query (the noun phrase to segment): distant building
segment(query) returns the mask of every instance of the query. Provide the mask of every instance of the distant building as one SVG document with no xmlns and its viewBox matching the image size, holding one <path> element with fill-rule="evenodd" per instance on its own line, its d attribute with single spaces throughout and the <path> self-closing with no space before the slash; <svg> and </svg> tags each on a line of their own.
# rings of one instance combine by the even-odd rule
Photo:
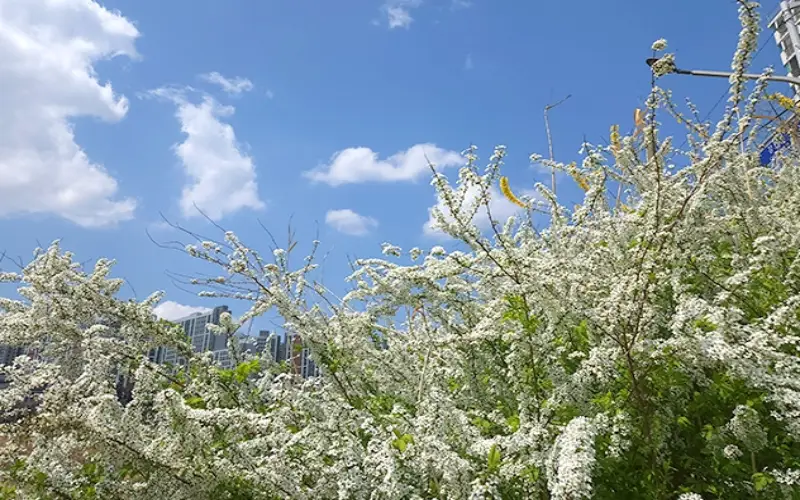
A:
<svg viewBox="0 0 800 500">
<path fill-rule="evenodd" d="M 13 364 L 15 358 L 23 354 L 24 352 L 24 348 L 15 346 L 7 345 L 0 345 L 0 366 L 5 366 Z"/>
<path fill-rule="evenodd" d="M 24 348 L 10 345 L 0 345 L 0 367 L 12 365 L 16 358 L 24 353 Z M 5 388 L 8 384 L 5 374 L 0 373 L 0 389 Z"/>
<path fill-rule="evenodd" d="M 311 357 L 311 350 L 308 348 L 303 348 L 301 352 L 301 369 L 300 373 L 303 378 L 319 377 L 320 373 L 319 367 L 316 364 Z"/>
<path fill-rule="evenodd" d="M 206 327 L 210 324 L 219 324 L 221 314 L 230 310 L 223 304 L 206 313 L 196 313 L 172 322 L 182 326 L 194 351 L 199 352 L 212 351 L 216 360 L 224 363 L 228 363 L 227 340 L 225 336 L 211 333 Z M 184 365 L 187 361 L 179 356 L 176 350 L 169 348 L 159 348 L 151 351 L 149 356 L 152 362 L 177 365 Z"/>
<path fill-rule="evenodd" d="M 302 341 L 300 335 L 294 334 L 289 337 L 287 334 L 286 349 L 285 347 L 286 360 L 290 365 L 292 373 L 302 376 L 303 378 L 318 377 L 320 373 L 319 369 L 311 358 L 311 351 Z"/>
<path fill-rule="evenodd" d="M 282 340 L 282 336 L 269 331 L 270 330 L 260 330 L 258 337 L 254 338 L 255 348 L 254 352 L 258 354 L 267 353 L 274 362 L 279 363 L 287 360 L 286 343 Z"/>
<path fill-rule="evenodd" d="M 286 362 L 289 366 L 290 372 L 301 376 L 305 378 L 319 376 L 320 371 L 311 358 L 311 350 L 304 345 L 299 334 L 283 336 L 266 330 L 261 330 L 257 337 L 242 338 L 239 342 L 245 352 L 260 355 L 266 353 L 276 363 Z"/>
</svg>

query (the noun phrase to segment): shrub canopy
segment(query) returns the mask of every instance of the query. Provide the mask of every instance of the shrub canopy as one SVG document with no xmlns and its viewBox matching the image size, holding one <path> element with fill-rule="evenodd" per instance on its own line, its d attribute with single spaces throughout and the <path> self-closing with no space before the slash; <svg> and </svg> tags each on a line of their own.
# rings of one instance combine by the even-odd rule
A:
<svg viewBox="0 0 800 500">
<path fill-rule="evenodd" d="M 112 262 L 103 259 L 87 272 L 55 243 L 19 272 L 0 274 L 0 281 L 19 283 L 20 300 L 0 299 L 0 342 L 36 347 L 38 356 L 20 356 L 8 371 L 10 386 L 0 394 L 0 499 L 124 499 L 437 499 L 800 498 L 800 155 L 791 149 L 769 166 L 759 164 L 758 144 L 772 125 L 754 118 L 767 84 L 763 78 L 749 88 L 743 78 L 758 36 L 756 5 L 741 3 L 742 32 L 734 59 L 728 110 L 714 127 L 678 113 L 667 92 L 655 86 L 631 136 L 612 130 L 610 147 L 586 145 L 582 165 L 541 162 L 571 175 L 586 192 L 583 202 L 571 209 L 560 204 L 550 188 L 537 184 L 535 196 L 518 198 L 500 177 L 505 150 L 500 146 L 481 169 L 474 148 L 468 150 L 456 186 L 436 172 L 432 182 L 448 210 L 434 213 L 440 229 L 466 244 L 464 251 L 402 249 L 385 244 L 386 259 L 359 260 L 351 278 L 353 290 L 340 300 L 313 279 L 313 254 L 298 267 L 290 267 L 285 248 L 264 256 L 227 232 L 223 241 L 186 246 L 188 255 L 222 269 L 223 277 L 196 281 L 205 295 L 250 300 L 253 308 L 236 322 L 225 314 L 216 331 L 229 334 L 249 318 L 275 310 L 310 345 L 323 376 L 304 381 L 264 358 L 242 354 L 231 336 L 234 370 L 219 369 L 207 355 L 192 353 L 179 328 L 151 317 L 159 293 L 140 303 L 114 298 L 123 282 L 109 277 Z M 472 222 L 479 210 L 491 212 L 493 194 L 501 193 L 522 207 L 520 215 L 482 232 Z M 148 362 L 146 352 L 159 344 L 181 349 L 189 363 L 173 369 Z M 672 115 L 688 129 L 688 148 L 676 148 L 670 138 L 660 138 L 658 119 Z M 125 405 L 116 395 L 114 381 L 120 370 L 134 381 L 132 400 Z M 661 75 L 675 66 L 667 54 L 653 67 Z"/>
</svg>

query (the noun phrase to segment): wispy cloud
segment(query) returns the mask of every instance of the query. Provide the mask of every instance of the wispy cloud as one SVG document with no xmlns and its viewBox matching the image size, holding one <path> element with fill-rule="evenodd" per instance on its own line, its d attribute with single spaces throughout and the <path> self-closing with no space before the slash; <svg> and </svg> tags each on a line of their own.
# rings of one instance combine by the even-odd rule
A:
<svg viewBox="0 0 800 500">
<path fill-rule="evenodd" d="M 362 236 L 368 234 L 370 230 L 376 228 L 378 224 L 377 220 L 371 217 L 361 215 L 350 209 L 340 209 L 336 210 L 330 210 L 326 213 L 325 222 L 334 229 L 342 233 L 355 236 Z"/>
<path fill-rule="evenodd" d="M 198 208 L 211 218 L 216 220 L 244 208 L 261 209 L 266 205 L 259 199 L 254 159 L 242 151 L 232 126 L 222 120 L 234 114 L 235 107 L 222 105 L 210 96 L 203 94 L 200 102 L 193 102 L 187 95 L 190 89 L 160 88 L 149 93 L 154 96 L 169 100 L 177 106 L 176 115 L 185 136 L 184 141 L 174 146 L 175 155 L 180 159 L 189 181 L 183 189 L 179 205 L 185 217 L 199 216 Z"/>
<path fill-rule="evenodd" d="M 429 162 L 441 168 L 463 165 L 466 161 L 458 152 L 442 149 L 433 144 L 417 144 L 404 151 L 399 152 L 383 160 L 371 148 L 361 147 L 349 148 L 335 153 L 328 164 L 320 166 L 303 174 L 312 181 L 325 183 L 331 186 L 370 182 L 400 182 L 417 180 L 430 172 Z"/>
<path fill-rule="evenodd" d="M 474 67 L 473 59 L 471 54 L 467 54 L 467 55 L 464 62 L 464 69 L 467 70 L 472 70 Z"/>
<path fill-rule="evenodd" d="M 195 313 L 208 313 L 211 309 L 203 307 L 190 306 L 181 304 L 173 301 L 164 301 L 158 305 L 153 309 L 153 313 L 159 318 L 169 321 L 174 321 L 182 319 Z"/>
<path fill-rule="evenodd" d="M 382 7 L 387 20 L 389 29 L 402 28 L 408 29 L 414 19 L 411 15 L 411 10 L 420 6 L 423 0 L 387 0 Z"/>
<path fill-rule="evenodd" d="M 254 84 L 249 79 L 240 77 L 227 78 L 217 72 L 213 72 L 200 75 L 200 78 L 205 81 L 219 86 L 225 92 L 231 95 L 238 95 L 244 92 L 250 91 L 254 88 Z"/>
</svg>

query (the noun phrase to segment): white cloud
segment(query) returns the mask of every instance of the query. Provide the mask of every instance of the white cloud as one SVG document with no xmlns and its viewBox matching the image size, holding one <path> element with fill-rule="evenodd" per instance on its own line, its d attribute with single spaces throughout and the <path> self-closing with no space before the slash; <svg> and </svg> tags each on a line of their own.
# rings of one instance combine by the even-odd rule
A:
<svg viewBox="0 0 800 500">
<path fill-rule="evenodd" d="M 93 116 L 109 122 L 121 120 L 128 111 L 128 99 L 115 94 L 110 83 L 100 83 L 94 67 L 95 62 L 123 55 L 136 59 L 135 41 L 139 35 L 135 26 L 120 14 L 109 11 L 93 0 L 0 0 L 0 122 L 2 126 L 0 137 L 0 217 L 28 213 L 54 214 L 86 227 L 104 226 L 132 218 L 136 203 L 130 198 L 119 199 L 117 181 L 100 165 L 93 162 L 76 142 L 70 119 L 81 116 Z"/>
<path fill-rule="evenodd" d="M 165 301 L 153 308 L 153 312 L 158 318 L 170 321 L 174 321 L 182 319 L 195 313 L 206 313 L 211 311 L 210 308 L 190 306 L 177 303 L 173 301 Z"/>
<path fill-rule="evenodd" d="M 240 77 L 236 77 L 229 79 L 217 72 L 212 72 L 206 74 L 200 75 L 200 78 L 207 82 L 220 86 L 223 90 L 225 92 L 232 95 L 236 95 L 250 91 L 254 88 L 254 84 L 248 79 Z"/>
<path fill-rule="evenodd" d="M 190 182 L 183 188 L 180 204 L 184 217 L 200 216 L 194 205 L 211 218 L 216 220 L 245 208 L 257 210 L 266 206 L 259 198 L 254 160 L 241 151 L 232 126 L 220 119 L 233 115 L 235 108 L 221 105 L 209 95 L 203 95 L 200 103 L 190 102 L 185 90 L 163 88 L 151 91 L 151 95 L 169 99 L 177 105 L 176 116 L 186 137 L 183 142 L 174 146 L 175 154 L 181 161 Z"/>
<path fill-rule="evenodd" d="M 417 144 L 404 151 L 398 152 L 384 160 L 379 159 L 378 154 L 369 148 L 363 147 L 348 148 L 333 154 L 329 164 L 320 166 L 303 174 L 314 182 L 321 182 L 334 186 L 353 183 L 414 181 L 430 173 L 429 161 L 439 168 L 451 167 L 466 164 L 464 159 L 458 152 L 442 149 L 433 144 Z"/>
<path fill-rule="evenodd" d="M 464 9 L 468 8 L 472 6 L 472 2 L 468 0 L 452 0 L 451 3 L 451 9 L 454 10 Z"/>
<path fill-rule="evenodd" d="M 365 235 L 372 229 L 378 226 L 378 221 L 371 217 L 361 215 L 350 209 L 340 209 L 338 210 L 329 210 L 326 215 L 325 222 L 338 231 L 345 234 L 357 236 L 361 236 Z"/>
<path fill-rule="evenodd" d="M 520 213 L 523 209 L 509 201 L 497 188 L 491 187 L 489 191 L 491 199 L 489 207 L 491 212 L 492 218 L 502 227 L 510 216 Z M 433 216 L 433 211 L 434 207 L 429 208 L 429 218 L 422 228 L 425 235 L 434 237 L 445 238 L 450 237 L 440 230 Z M 479 208 L 473 221 L 480 229 L 485 230 L 491 227 L 488 214 L 485 206 Z M 465 209 L 470 206 L 480 195 L 480 189 L 476 186 L 471 186 L 467 191 L 464 204 Z M 435 207 L 442 211 L 447 221 L 451 223 L 455 221 L 447 208 L 444 199 L 438 198 Z M 534 191 L 525 191 L 523 194 L 530 196 L 534 195 Z"/>
<path fill-rule="evenodd" d="M 382 7 L 387 19 L 388 25 L 390 29 L 399 28 L 409 28 L 413 20 L 409 10 L 419 7 L 423 0 L 388 0 Z"/>
<path fill-rule="evenodd" d="M 467 70 L 472 70 L 474 67 L 473 60 L 471 54 L 468 54 L 465 59 L 464 65 L 464 69 Z"/>
</svg>

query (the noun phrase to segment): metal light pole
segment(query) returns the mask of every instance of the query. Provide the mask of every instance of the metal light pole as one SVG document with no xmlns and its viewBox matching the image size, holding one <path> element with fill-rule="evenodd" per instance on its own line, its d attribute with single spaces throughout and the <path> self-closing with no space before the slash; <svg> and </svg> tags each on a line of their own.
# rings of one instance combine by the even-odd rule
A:
<svg viewBox="0 0 800 500">
<path fill-rule="evenodd" d="M 674 68 L 671 73 L 687 75 L 712 77 L 729 78 L 736 73 L 728 72 L 701 70 L 689 70 Z M 800 86 L 800 78 L 785 76 L 768 76 L 765 80 L 770 81 L 782 82 Z M 759 80 L 764 75 L 752 74 L 742 74 L 740 77 L 751 80 Z M 650 58 L 645 61 L 650 67 L 659 60 L 656 58 Z"/>
</svg>

